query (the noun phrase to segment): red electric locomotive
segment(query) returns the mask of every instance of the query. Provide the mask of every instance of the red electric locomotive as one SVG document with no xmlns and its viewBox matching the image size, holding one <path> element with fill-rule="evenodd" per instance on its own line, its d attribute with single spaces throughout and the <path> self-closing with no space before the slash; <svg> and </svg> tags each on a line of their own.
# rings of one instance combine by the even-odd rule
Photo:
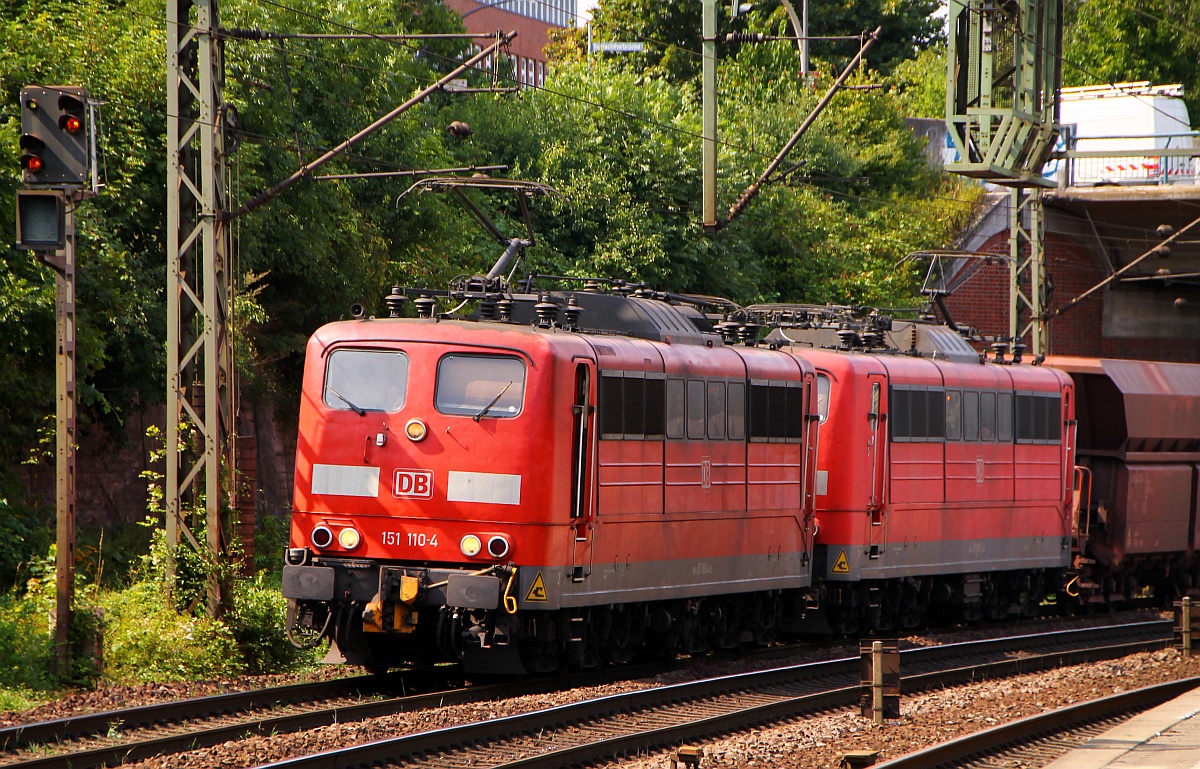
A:
<svg viewBox="0 0 1200 769">
<path fill-rule="evenodd" d="M 434 292 L 414 292 L 419 319 L 400 318 L 401 293 L 387 297 L 392 317 L 334 323 L 317 330 L 308 345 L 301 406 L 291 534 L 284 575 L 291 633 L 332 638 L 330 657 L 381 669 L 407 661 L 462 659 L 469 671 L 514 673 L 627 659 L 638 647 L 693 651 L 769 638 L 794 622 L 810 599 L 817 407 L 815 370 L 804 358 L 761 347 L 727 344 L 695 306 L 652 292 L 602 292 L 596 284 L 579 291 L 512 293 L 490 276 L 448 292 L 453 302 L 475 301 L 470 318 L 438 313 Z"/>
<path fill-rule="evenodd" d="M 821 397 L 821 434 L 817 476 L 817 542 L 814 581 L 823 585 L 822 604 L 831 627 L 841 633 L 915 626 L 937 608 L 948 609 L 966 619 L 1033 613 L 1048 594 L 1058 593 L 1071 558 L 1071 484 L 1073 461 L 1073 389 L 1069 376 L 1042 366 L 981 364 L 980 356 L 957 333 L 938 325 L 895 321 L 875 314 L 840 327 L 807 317 L 784 324 L 765 341 L 789 345 L 816 367 Z"/>
</svg>

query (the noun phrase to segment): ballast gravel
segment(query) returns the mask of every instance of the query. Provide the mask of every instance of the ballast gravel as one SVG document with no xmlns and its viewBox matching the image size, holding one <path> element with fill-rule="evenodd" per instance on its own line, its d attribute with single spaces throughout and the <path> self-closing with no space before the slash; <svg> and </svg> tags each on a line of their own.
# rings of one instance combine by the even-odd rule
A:
<svg viewBox="0 0 1200 769">
<path fill-rule="evenodd" d="M 935 692 L 902 695 L 900 719 L 878 726 L 849 709 L 803 718 L 699 743 L 705 754 L 701 767 L 773 767 L 803 769 L 833 769 L 848 750 L 878 750 L 882 761 L 1003 722 L 1146 685 L 1200 675 L 1200 659 L 1185 659 L 1173 649 L 1008 679 L 984 682 Z M 447 707 L 313 729 L 306 732 L 249 738 L 195 751 L 126 765 L 139 768 L 222 769 L 245 767 L 345 746 L 481 720 L 488 720 L 595 697 L 670 684 L 685 680 L 858 653 L 856 644 L 770 661 L 706 660 L 685 670 L 658 677 L 569 691 Z M 994 628 L 935 633 L 902 639 L 902 647 L 955 642 L 1010 634 Z M 1037 627 L 1041 630 L 1109 624 L 1148 618 L 1125 615 L 1119 618 L 1101 617 L 1057 621 Z M 667 750 L 610 764 L 633 769 L 664 769 L 670 764 Z M 107 697 L 96 692 L 87 703 L 101 710 L 144 702 L 115 702 L 124 692 L 110 689 Z M 202 688 L 192 685 L 169 698 L 158 688 L 134 693 L 158 701 L 202 694 Z M 60 701 L 56 717 L 69 714 L 71 703 Z M 1029 627 L 1013 626 L 1011 634 L 1029 633 Z M 14 714 L 17 721 L 28 722 L 30 713 Z M 215 690 L 229 691 L 229 682 L 222 682 Z M 293 682 L 274 678 L 267 685 Z"/>
</svg>

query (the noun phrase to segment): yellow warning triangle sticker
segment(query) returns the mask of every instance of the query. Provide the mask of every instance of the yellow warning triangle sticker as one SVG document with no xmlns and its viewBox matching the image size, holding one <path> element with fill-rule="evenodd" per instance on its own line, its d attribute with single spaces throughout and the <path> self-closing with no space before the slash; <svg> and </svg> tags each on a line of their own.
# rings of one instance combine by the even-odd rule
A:
<svg viewBox="0 0 1200 769">
<path fill-rule="evenodd" d="M 836 574 L 850 574 L 850 568 L 845 549 L 841 549 L 839 555 L 831 569 L 831 573 Z"/>
<path fill-rule="evenodd" d="M 525 602 L 548 602 L 548 596 L 546 587 L 541 570 L 536 576 L 525 597 Z"/>
</svg>

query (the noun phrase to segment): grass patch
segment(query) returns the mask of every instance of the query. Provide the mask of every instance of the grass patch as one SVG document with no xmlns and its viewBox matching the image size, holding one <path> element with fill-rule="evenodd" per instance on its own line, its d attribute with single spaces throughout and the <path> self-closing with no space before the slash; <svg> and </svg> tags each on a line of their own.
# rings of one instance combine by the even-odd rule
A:
<svg viewBox="0 0 1200 769">
<path fill-rule="evenodd" d="M 21 688 L 11 688 L 0 686 L 0 712 L 12 711 L 17 712 L 31 709 L 47 702 L 51 697 L 45 692 L 37 692 Z"/>
</svg>

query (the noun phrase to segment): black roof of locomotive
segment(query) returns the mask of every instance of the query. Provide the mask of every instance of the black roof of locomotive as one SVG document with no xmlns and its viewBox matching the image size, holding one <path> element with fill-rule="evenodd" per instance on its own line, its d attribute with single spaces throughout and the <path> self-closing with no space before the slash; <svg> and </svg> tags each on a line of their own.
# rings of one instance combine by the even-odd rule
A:
<svg viewBox="0 0 1200 769">
<path fill-rule="evenodd" d="M 870 346 L 845 344 L 839 328 L 829 327 L 807 328 L 783 327 L 774 329 L 764 338 L 764 342 L 786 343 L 845 352 L 918 355 L 936 360 L 966 363 L 978 363 L 981 355 L 960 334 L 943 325 L 920 321 L 892 320 L 888 329 L 880 331 L 878 343 Z"/>
<path fill-rule="evenodd" d="M 559 322 L 570 298 L 582 310 L 578 324 L 578 331 L 616 334 L 655 341 L 670 341 L 676 344 L 697 344 L 715 346 L 722 345 L 721 337 L 713 331 L 711 321 L 695 307 L 671 303 L 658 299 L 588 291 L 567 291 L 543 292 L 539 294 L 513 294 L 506 297 L 513 301 L 510 322 L 520 325 L 538 325 L 538 318 L 535 306 L 545 298 L 557 305 Z M 480 309 L 467 316 L 473 320 L 496 320 L 481 317 Z"/>
</svg>

